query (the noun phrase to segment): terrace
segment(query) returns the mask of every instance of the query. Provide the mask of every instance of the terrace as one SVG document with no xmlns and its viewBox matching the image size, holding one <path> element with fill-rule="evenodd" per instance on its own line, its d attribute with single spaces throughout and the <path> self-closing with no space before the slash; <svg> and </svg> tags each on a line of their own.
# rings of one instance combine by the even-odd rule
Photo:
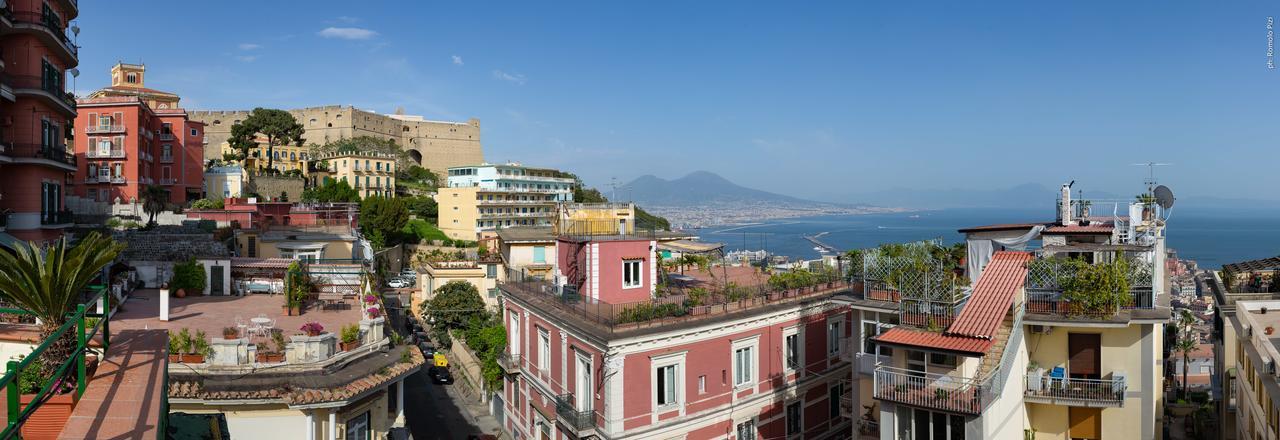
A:
<svg viewBox="0 0 1280 440">
<path fill-rule="evenodd" d="M 1041 374 L 1029 374 L 1024 377 L 1025 400 L 1029 402 L 1069 406 L 1100 407 L 1123 407 L 1127 386 L 1125 376 L 1118 376 L 1108 379 L 1094 379 L 1045 376 Z"/>
<path fill-rule="evenodd" d="M 672 275 L 652 300 L 627 303 L 610 303 L 581 296 L 574 285 L 557 286 L 554 282 L 533 278 L 522 278 L 518 272 L 508 273 L 508 282 L 499 286 L 504 294 L 524 305 L 561 318 L 578 329 L 604 339 L 658 332 L 690 327 L 793 307 L 821 306 L 834 295 L 848 295 L 850 284 L 833 277 L 829 280 L 816 278 L 804 285 L 784 285 L 773 283 L 750 267 L 717 267 L 708 270 L 688 269 L 681 275 Z"/>
<path fill-rule="evenodd" d="M 1092 264 L 1083 260 L 1042 255 L 1027 264 L 1028 270 L 1024 284 L 1026 298 L 1024 303 L 1029 321 L 1042 322 L 1064 321 L 1064 320 L 1126 323 L 1133 319 L 1167 319 L 1170 313 L 1169 296 L 1157 293 L 1154 288 L 1154 267 L 1148 252 L 1127 252 L 1120 250 Z M 1114 291 L 1099 287 L 1109 285 L 1124 291 Z"/>
<path fill-rule="evenodd" d="M 855 264 L 855 286 L 862 286 L 861 292 L 855 292 L 855 305 L 885 310 L 899 310 L 901 324 L 922 328 L 943 329 L 951 324 L 971 295 L 970 280 L 960 275 L 963 271 L 957 251 L 960 247 L 948 247 L 935 240 L 900 244 L 891 244 L 860 251 L 861 265 Z"/>
</svg>

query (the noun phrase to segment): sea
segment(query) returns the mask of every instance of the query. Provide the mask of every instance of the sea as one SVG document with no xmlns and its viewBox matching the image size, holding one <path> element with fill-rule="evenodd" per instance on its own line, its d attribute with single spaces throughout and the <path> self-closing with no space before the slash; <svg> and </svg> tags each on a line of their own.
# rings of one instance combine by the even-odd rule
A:
<svg viewBox="0 0 1280 440">
<path fill-rule="evenodd" d="M 704 228 L 691 230 L 703 241 L 725 243 L 725 250 L 767 250 L 770 254 L 789 256 L 792 260 L 820 258 L 821 254 L 804 236 L 815 236 L 824 243 L 841 250 L 871 247 L 886 243 L 939 239 L 947 244 L 964 240 L 958 229 L 989 224 L 1052 221 L 1052 209 L 1046 217 L 1044 209 L 994 209 L 952 209 L 882 214 L 814 216 L 771 220 L 745 224 Z M 1280 255 L 1280 212 L 1264 211 L 1259 212 L 1197 211 L 1181 212 L 1175 208 L 1169 215 L 1166 232 L 1168 247 L 1175 249 L 1180 259 L 1195 260 L 1201 268 L 1220 268 L 1222 264 Z"/>
</svg>

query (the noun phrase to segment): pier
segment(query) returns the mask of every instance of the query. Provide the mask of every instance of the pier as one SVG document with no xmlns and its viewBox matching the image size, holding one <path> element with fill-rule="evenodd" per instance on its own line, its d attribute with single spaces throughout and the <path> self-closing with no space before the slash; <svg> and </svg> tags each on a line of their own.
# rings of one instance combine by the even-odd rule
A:
<svg viewBox="0 0 1280 440">
<path fill-rule="evenodd" d="M 810 236 L 805 234 L 803 238 L 822 250 L 823 253 L 839 253 L 838 249 L 832 246 L 821 241 L 819 238 L 829 233 L 827 232 L 823 232 Z"/>
</svg>

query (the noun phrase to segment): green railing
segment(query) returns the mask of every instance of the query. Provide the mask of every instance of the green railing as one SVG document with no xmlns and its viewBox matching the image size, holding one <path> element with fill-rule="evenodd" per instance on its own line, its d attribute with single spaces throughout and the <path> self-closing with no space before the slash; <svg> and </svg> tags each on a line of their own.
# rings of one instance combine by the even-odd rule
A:
<svg viewBox="0 0 1280 440">
<path fill-rule="evenodd" d="M 85 391 L 88 380 L 85 358 L 88 351 L 88 343 L 101 329 L 104 355 L 110 342 L 109 315 L 111 309 L 110 296 L 106 287 L 101 285 L 95 285 L 88 288 L 95 292 L 87 302 L 78 305 L 75 312 L 68 315 L 68 320 L 28 355 L 19 361 L 8 361 L 6 371 L 0 379 L 0 388 L 6 389 L 7 424 L 0 433 L 0 439 L 18 438 L 21 426 L 43 403 L 57 385 L 61 385 L 68 376 L 68 369 L 75 365 L 76 386 L 75 397 L 79 398 Z M 23 370 L 32 366 L 54 342 L 62 338 L 74 328 L 76 332 L 76 345 L 69 358 L 58 366 L 52 377 L 44 381 L 40 389 L 24 408 L 21 403 L 22 390 L 20 389 L 19 378 Z M 13 308 L 0 308 L 0 313 L 31 315 L 29 311 Z M 100 300 L 102 304 L 104 313 L 88 313 L 87 308 L 96 305 Z M 89 316 L 99 318 L 92 328 L 87 328 L 86 320 Z"/>
</svg>

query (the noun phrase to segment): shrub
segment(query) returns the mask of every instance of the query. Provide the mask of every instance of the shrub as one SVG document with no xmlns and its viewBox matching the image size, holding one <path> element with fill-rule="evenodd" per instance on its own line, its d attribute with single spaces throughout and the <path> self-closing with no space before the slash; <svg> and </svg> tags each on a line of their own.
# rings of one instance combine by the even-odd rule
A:
<svg viewBox="0 0 1280 440">
<path fill-rule="evenodd" d="M 209 356 L 211 350 L 208 338 L 205 332 L 201 330 L 202 331 L 197 331 L 191 339 L 190 348 L 190 354 Z"/>
<path fill-rule="evenodd" d="M 355 324 L 342 327 L 340 335 L 342 343 L 353 343 L 359 340 L 360 336 L 360 330 L 359 326 Z"/>
<path fill-rule="evenodd" d="M 221 199 L 211 199 L 205 198 L 196 200 L 191 203 L 191 209 L 203 210 L 222 209 L 224 208 L 224 201 Z"/>
<path fill-rule="evenodd" d="M 170 354 L 182 354 L 188 352 L 190 347 L 191 337 L 188 329 L 184 328 L 178 332 L 169 334 L 169 339 L 168 346 Z"/>
<path fill-rule="evenodd" d="M 623 323 L 639 322 L 668 317 L 678 317 L 686 315 L 688 311 L 684 305 L 671 303 L 659 304 L 643 303 L 625 308 L 619 313 L 618 322 Z"/>
<path fill-rule="evenodd" d="M 1063 290 L 1063 299 L 1072 304 L 1072 313 L 1112 313 L 1128 301 L 1130 287 L 1128 277 L 1129 263 L 1119 254 L 1115 260 L 1108 262 L 1089 264 L 1079 259 L 1061 261 L 1062 265 L 1058 281 Z"/>
<path fill-rule="evenodd" d="M 175 264 L 172 277 L 169 284 L 171 291 L 175 291 L 179 289 L 183 289 L 193 294 L 203 292 L 206 285 L 206 277 L 204 267 L 193 259 L 184 262 Z"/>
</svg>

